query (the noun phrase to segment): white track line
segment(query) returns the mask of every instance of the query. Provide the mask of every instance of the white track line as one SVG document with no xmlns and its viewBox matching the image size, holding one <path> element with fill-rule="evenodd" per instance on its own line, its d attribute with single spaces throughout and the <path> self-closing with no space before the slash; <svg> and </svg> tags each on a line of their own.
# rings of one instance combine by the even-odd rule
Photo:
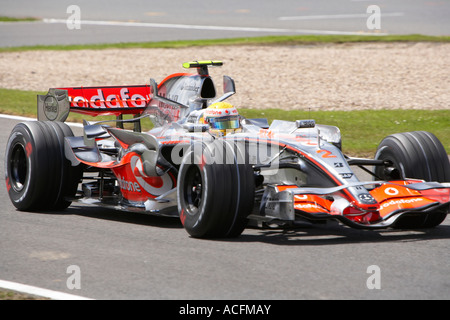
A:
<svg viewBox="0 0 450 320">
<path fill-rule="evenodd" d="M 8 281 L 0 280 L 0 288 L 2 288 L 13 291 L 18 292 L 24 293 L 32 295 L 51 299 L 56 300 L 92 300 L 92 299 L 70 294 L 41 288 L 22 284 Z"/>
<path fill-rule="evenodd" d="M 0 117 L 3 118 L 14 120 L 23 121 L 36 121 L 36 119 L 27 117 L 19 116 L 4 114 L 0 114 Z"/>
<path fill-rule="evenodd" d="M 19 116 L 4 114 L 0 114 L 0 118 L 22 121 L 35 121 L 38 119 L 27 117 Z M 78 127 L 82 128 L 83 126 L 84 125 L 80 123 L 66 122 L 67 125 L 74 127 Z"/>
<path fill-rule="evenodd" d="M 335 15 L 319 15 L 293 16 L 279 17 L 278 19 L 283 21 L 302 20 L 318 20 L 339 19 L 360 18 L 368 18 L 370 14 L 339 14 Z M 404 13 L 400 12 L 396 12 L 392 13 L 381 13 L 381 18 L 388 17 L 399 17 L 404 15 Z"/>
<path fill-rule="evenodd" d="M 341 35 L 387 35 L 387 33 L 375 33 L 359 32 L 343 31 L 321 30 L 294 29 L 282 28 L 272 28 L 250 27 L 215 26 L 197 25 L 173 24 L 152 23 L 140 22 L 107 21 L 80 20 L 80 25 L 114 26 L 129 27 L 165 28 L 178 29 L 198 30 L 227 31 L 250 32 L 265 32 L 286 34 L 287 33 L 312 34 Z M 56 24 L 67 24 L 67 19 L 43 19 L 43 23 Z"/>
</svg>

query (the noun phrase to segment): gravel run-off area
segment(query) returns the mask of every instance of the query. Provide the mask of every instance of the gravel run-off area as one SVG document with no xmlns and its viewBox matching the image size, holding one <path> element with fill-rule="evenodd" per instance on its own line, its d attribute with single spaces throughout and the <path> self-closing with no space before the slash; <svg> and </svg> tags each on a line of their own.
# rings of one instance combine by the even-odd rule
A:
<svg viewBox="0 0 450 320">
<path fill-rule="evenodd" d="M 115 49 L 93 50 L 0 52 L 0 88 L 45 91 L 52 87 L 98 86 L 148 84 L 151 77 L 159 82 L 172 73 L 187 71 L 180 66 L 185 61 L 212 59 L 225 61 L 222 68 L 211 68 L 210 72 L 220 93 L 222 84 L 221 76 L 225 74 L 235 78 L 237 94 L 229 100 L 239 108 L 266 108 L 316 110 L 397 109 L 450 109 L 450 43 L 363 43 L 359 44 L 338 44 L 287 46 L 234 46 L 196 47 L 176 49 Z"/>
</svg>

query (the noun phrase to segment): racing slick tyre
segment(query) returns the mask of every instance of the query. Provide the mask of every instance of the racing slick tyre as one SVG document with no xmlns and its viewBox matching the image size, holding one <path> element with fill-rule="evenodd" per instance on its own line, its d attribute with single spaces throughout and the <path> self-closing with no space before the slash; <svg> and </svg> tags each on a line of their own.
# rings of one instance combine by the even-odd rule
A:
<svg viewBox="0 0 450 320">
<path fill-rule="evenodd" d="M 254 201 L 255 187 L 252 165 L 247 164 L 239 151 L 227 142 L 219 139 L 210 144 L 202 143 L 194 144 L 185 154 L 179 171 L 177 193 L 180 218 L 187 232 L 192 236 L 198 238 L 229 238 L 239 236 L 245 228 L 248 222 L 247 217 L 252 211 Z"/>
<path fill-rule="evenodd" d="M 72 197 L 76 194 L 78 183 L 81 177 L 82 171 L 80 166 L 72 167 L 70 162 L 65 158 L 64 149 L 64 137 L 73 135 L 72 131 L 66 124 L 59 122 L 50 122 L 34 121 L 20 123 L 16 125 L 12 131 L 7 144 L 5 159 L 5 176 L 9 197 L 16 208 L 23 211 L 39 211 L 62 210 L 68 207 L 71 203 L 66 197 Z"/>
<path fill-rule="evenodd" d="M 450 165 L 448 156 L 441 142 L 432 133 L 421 131 L 399 133 L 388 136 L 384 139 L 377 148 L 375 159 L 383 160 L 387 160 L 393 165 L 386 167 L 376 167 L 375 174 L 382 179 L 389 180 L 412 178 L 421 179 L 427 181 L 445 182 L 450 181 Z"/>
<path fill-rule="evenodd" d="M 393 134 L 383 139 L 377 149 L 375 159 L 388 161 L 388 166 L 379 166 L 375 168 L 375 174 L 383 180 L 395 180 L 409 178 L 418 179 L 429 181 L 445 182 L 450 181 L 450 163 L 446 152 L 442 144 L 434 134 L 423 131 L 410 132 Z M 447 214 L 446 209 L 445 211 L 429 213 L 425 215 L 407 216 L 397 222 L 395 227 L 404 228 L 430 228 L 439 225 L 445 218 Z"/>
</svg>

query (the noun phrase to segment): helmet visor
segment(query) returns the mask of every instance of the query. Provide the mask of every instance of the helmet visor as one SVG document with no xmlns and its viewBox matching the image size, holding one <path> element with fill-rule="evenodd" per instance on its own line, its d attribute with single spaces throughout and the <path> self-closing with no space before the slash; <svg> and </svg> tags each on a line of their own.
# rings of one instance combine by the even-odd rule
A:
<svg viewBox="0 0 450 320">
<path fill-rule="evenodd" d="M 233 115 L 234 116 L 218 117 L 212 117 L 208 118 L 208 120 L 212 129 L 221 130 L 232 129 L 236 129 L 240 127 L 239 122 L 239 116 Z"/>
</svg>

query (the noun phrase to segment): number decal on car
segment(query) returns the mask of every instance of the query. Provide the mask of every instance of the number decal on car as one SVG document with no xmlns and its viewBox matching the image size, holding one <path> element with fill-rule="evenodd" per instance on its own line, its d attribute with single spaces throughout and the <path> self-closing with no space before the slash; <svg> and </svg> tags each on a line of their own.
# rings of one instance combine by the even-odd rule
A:
<svg viewBox="0 0 450 320">
<path fill-rule="evenodd" d="M 323 153 L 322 156 L 322 158 L 336 158 L 336 156 L 332 154 L 332 152 L 327 150 L 321 149 L 320 149 L 315 152 L 319 153 Z"/>
</svg>

